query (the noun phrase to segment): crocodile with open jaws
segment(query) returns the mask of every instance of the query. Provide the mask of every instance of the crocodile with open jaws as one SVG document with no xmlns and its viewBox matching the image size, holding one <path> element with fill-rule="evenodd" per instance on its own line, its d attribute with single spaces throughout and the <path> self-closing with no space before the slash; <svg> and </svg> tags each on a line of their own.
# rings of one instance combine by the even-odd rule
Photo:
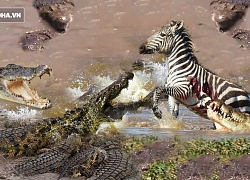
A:
<svg viewBox="0 0 250 180">
<path fill-rule="evenodd" d="M 18 174 L 31 175 L 49 172 L 61 172 L 63 176 L 68 174 L 72 174 L 72 171 L 80 171 L 82 175 L 96 179 L 109 176 L 115 179 L 125 179 L 125 177 L 130 176 L 135 169 L 128 155 L 112 143 L 109 145 L 105 144 L 97 148 L 93 147 L 87 148 L 83 148 L 85 143 L 83 139 L 95 133 L 101 123 L 114 121 L 112 118 L 105 114 L 106 109 L 112 109 L 111 101 L 119 95 L 122 89 L 127 88 L 130 80 L 133 79 L 134 74 L 131 72 L 126 72 L 113 83 L 99 92 L 91 94 L 88 101 L 79 107 L 66 111 L 64 115 L 60 117 L 44 119 L 29 125 L 0 130 L 0 150 L 4 157 L 11 157 L 21 155 L 32 155 L 39 154 L 40 150 L 44 148 L 51 148 L 50 150 L 15 166 L 15 170 Z M 136 105 L 136 107 L 140 107 L 142 102 L 140 100 Z M 73 165 L 67 168 L 65 164 L 69 163 Z M 120 107 L 121 110 L 127 107 L 126 105 Z M 129 106 L 135 107 L 131 102 Z M 94 172 L 93 167 L 97 170 L 99 170 Z M 113 109 L 120 108 L 114 106 Z M 76 159 L 79 163 L 75 164 Z"/>
<path fill-rule="evenodd" d="M 36 90 L 32 90 L 29 86 L 29 82 L 34 78 L 36 77 L 40 77 L 40 78 L 45 74 L 51 74 L 52 70 L 49 66 L 45 65 L 40 65 L 36 67 L 26 67 L 14 64 L 9 64 L 4 67 L 0 67 L 0 98 L 8 101 L 12 101 L 18 103 L 30 106 L 37 108 L 44 109 L 50 108 L 52 105 L 50 101 L 46 98 L 43 98 L 39 96 Z"/>
<path fill-rule="evenodd" d="M 208 105 L 207 114 L 209 119 L 214 122 L 220 124 L 223 128 L 224 130 L 235 131 L 249 131 L 250 129 L 250 115 L 246 113 L 238 111 L 230 106 L 229 106 L 218 100 L 215 100 Z"/>
<path fill-rule="evenodd" d="M 197 79 L 198 78 L 192 77 L 188 77 L 188 79 L 192 88 L 192 91 L 196 97 L 202 96 L 206 96 L 206 102 L 202 102 L 205 104 L 208 118 L 213 122 L 218 124 L 223 128 L 220 130 L 235 131 L 249 131 L 250 129 L 250 114 L 243 112 L 241 112 L 228 105 L 227 105 L 220 100 L 218 99 L 211 99 L 208 94 L 210 90 L 209 91 L 209 87 L 202 92 L 200 90 L 200 84 Z"/>
</svg>

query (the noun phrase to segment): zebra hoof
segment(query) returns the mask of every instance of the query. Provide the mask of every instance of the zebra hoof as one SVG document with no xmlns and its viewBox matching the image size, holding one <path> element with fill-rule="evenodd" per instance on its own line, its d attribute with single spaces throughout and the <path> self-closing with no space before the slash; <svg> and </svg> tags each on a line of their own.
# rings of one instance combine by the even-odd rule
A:
<svg viewBox="0 0 250 180">
<path fill-rule="evenodd" d="M 159 108 L 154 108 L 153 106 L 153 112 L 155 116 L 159 119 L 162 119 L 162 114 L 161 110 L 157 109 Z"/>
</svg>

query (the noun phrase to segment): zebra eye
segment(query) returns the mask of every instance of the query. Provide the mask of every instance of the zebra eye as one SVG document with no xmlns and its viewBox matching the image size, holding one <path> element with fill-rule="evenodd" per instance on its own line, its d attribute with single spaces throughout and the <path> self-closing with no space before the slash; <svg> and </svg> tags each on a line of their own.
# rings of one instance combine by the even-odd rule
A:
<svg viewBox="0 0 250 180">
<path fill-rule="evenodd" d="M 165 33 L 161 32 L 160 31 L 160 36 L 163 37 L 167 36 L 166 35 Z"/>
</svg>

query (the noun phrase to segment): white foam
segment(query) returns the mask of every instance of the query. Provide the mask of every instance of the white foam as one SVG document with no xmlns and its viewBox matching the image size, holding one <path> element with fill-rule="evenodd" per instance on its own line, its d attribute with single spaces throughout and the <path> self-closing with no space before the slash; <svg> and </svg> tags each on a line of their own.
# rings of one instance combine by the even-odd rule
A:
<svg viewBox="0 0 250 180">
<path fill-rule="evenodd" d="M 41 111 L 33 109 L 31 109 L 28 107 L 22 107 L 24 106 L 21 107 L 16 110 L 9 110 L 5 109 L 1 111 L 1 114 L 5 116 L 10 120 L 18 120 L 33 119 L 37 119 L 38 116 L 41 116 Z"/>
<path fill-rule="evenodd" d="M 135 73 L 134 71 L 134 76 L 133 80 L 131 80 L 130 79 L 128 88 L 122 90 L 120 94 L 115 100 L 116 101 L 122 102 L 125 103 L 133 101 L 137 101 L 143 99 L 150 91 L 145 89 L 145 87 L 150 80 L 150 76 L 147 74 L 141 71 L 136 71 Z"/>
<path fill-rule="evenodd" d="M 77 99 L 78 98 L 86 92 L 85 90 L 85 92 L 80 88 L 82 87 L 78 87 L 74 88 L 69 87 L 65 89 L 67 90 L 66 91 L 68 95 L 69 96 L 73 99 Z"/>
</svg>

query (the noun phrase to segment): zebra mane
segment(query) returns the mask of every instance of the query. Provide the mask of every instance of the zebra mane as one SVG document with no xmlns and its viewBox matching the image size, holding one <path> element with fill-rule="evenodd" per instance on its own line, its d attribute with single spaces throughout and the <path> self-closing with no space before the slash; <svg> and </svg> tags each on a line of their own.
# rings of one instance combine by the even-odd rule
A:
<svg viewBox="0 0 250 180">
<path fill-rule="evenodd" d="M 191 36 L 187 30 L 187 28 L 186 30 L 183 26 L 180 30 L 179 28 L 179 32 L 175 32 L 179 34 L 185 43 L 185 47 L 190 50 L 191 54 L 192 54 L 192 58 L 191 60 L 195 62 L 197 64 L 199 64 L 198 60 L 194 52 L 195 50 L 194 51 L 195 47 L 194 49 L 195 46 L 192 40 L 191 41 Z"/>
<path fill-rule="evenodd" d="M 187 28 L 186 30 L 183 26 L 179 31 L 178 34 L 179 32 L 186 43 L 187 46 L 185 47 L 191 50 L 192 54 L 192 58 L 191 60 L 195 62 L 197 64 L 203 68 L 208 72 L 216 76 L 218 76 L 217 74 L 210 70 L 211 69 L 206 68 L 200 64 L 194 52 L 194 48 L 195 46 L 192 40 L 191 39 L 191 35 L 188 33 Z M 241 85 L 235 82 L 233 83 L 242 88 L 244 88 Z M 226 81 L 230 82 L 230 80 L 226 78 L 221 78 L 224 79 Z"/>
</svg>

